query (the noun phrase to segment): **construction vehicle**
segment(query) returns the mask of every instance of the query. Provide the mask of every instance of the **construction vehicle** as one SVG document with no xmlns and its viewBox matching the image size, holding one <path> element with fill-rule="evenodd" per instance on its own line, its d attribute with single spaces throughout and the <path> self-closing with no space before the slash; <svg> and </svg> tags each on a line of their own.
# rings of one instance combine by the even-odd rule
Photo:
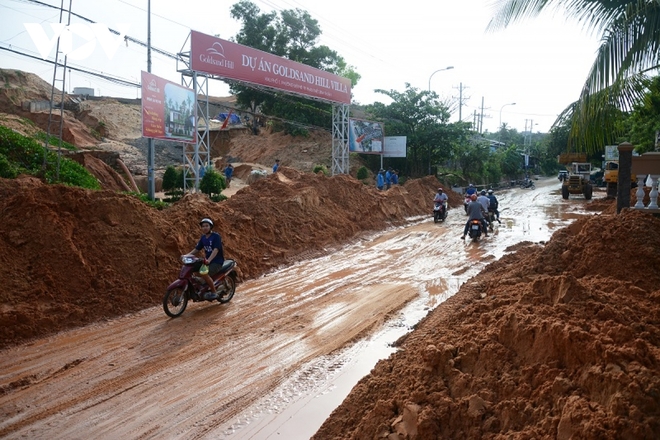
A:
<svg viewBox="0 0 660 440">
<path fill-rule="evenodd" d="M 606 185 L 608 197 L 616 197 L 617 195 L 618 176 L 619 164 L 619 156 L 618 147 L 614 144 L 609 146 L 605 146 L 604 165 L 604 174 L 603 179 Z M 631 184 L 636 187 L 636 175 L 632 174 L 631 177 Z M 634 151 L 632 155 L 637 155 Z"/>
<path fill-rule="evenodd" d="M 592 199 L 593 189 L 590 179 L 591 169 L 591 164 L 586 161 L 586 154 L 578 153 L 564 153 L 559 156 L 558 161 L 567 167 L 568 175 L 562 181 L 562 186 L 561 190 L 563 199 L 568 199 L 571 194 L 582 194 L 586 200 Z"/>
</svg>

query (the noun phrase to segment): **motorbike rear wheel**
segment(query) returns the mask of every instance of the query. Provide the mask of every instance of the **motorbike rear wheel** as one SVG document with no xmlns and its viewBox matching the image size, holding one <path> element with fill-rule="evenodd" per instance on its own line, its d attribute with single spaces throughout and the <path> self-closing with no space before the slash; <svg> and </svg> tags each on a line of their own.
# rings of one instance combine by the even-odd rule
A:
<svg viewBox="0 0 660 440">
<path fill-rule="evenodd" d="M 223 303 L 228 303 L 233 297 L 235 292 L 236 286 L 235 278 L 231 274 L 224 279 L 223 291 L 218 298 L 218 302 Z"/>
<path fill-rule="evenodd" d="M 184 289 L 180 287 L 178 287 L 167 291 L 163 299 L 163 309 L 167 315 L 173 318 L 180 316 L 185 310 L 187 306 L 188 301 L 188 297 Z"/>
</svg>

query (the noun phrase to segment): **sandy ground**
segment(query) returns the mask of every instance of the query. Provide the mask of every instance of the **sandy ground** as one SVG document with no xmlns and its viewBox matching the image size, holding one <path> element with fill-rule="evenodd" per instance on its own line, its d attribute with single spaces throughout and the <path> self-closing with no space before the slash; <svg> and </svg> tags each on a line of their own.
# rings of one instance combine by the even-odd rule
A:
<svg viewBox="0 0 660 440">
<path fill-rule="evenodd" d="M 549 211 L 546 204 L 553 197 L 516 189 L 510 196 L 503 196 L 504 223 L 493 237 L 480 244 L 466 243 L 457 238 L 464 219 L 461 209 L 452 210 L 447 224 L 422 223 L 365 239 L 328 257 L 300 263 L 288 269 L 241 284 L 235 297 L 229 305 L 192 304 L 180 319 L 168 319 L 159 307 L 36 341 L 4 352 L 0 364 L 2 374 L 0 403 L 3 413 L 0 436 L 40 438 L 48 437 L 71 438 L 76 436 L 147 438 L 272 438 L 241 426 L 240 420 L 247 420 L 250 406 L 259 407 L 259 402 L 307 363 L 346 347 L 379 329 L 409 302 L 418 301 L 421 308 L 433 308 L 446 298 L 450 280 L 469 276 L 517 242 L 546 240 L 552 231 L 575 216 L 574 205 L 564 203 Z M 299 398 L 315 390 L 298 383 L 298 388 L 285 390 Z M 520 205 L 535 207 L 521 219 Z M 271 402 L 274 409 L 286 408 L 286 402 Z M 303 434 L 296 428 L 293 438 L 305 438 Z"/>
</svg>

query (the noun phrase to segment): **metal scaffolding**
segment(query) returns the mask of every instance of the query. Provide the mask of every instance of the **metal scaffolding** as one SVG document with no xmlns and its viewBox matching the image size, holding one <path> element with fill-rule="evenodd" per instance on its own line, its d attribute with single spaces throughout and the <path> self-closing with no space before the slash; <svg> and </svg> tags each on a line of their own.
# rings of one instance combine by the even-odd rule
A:
<svg viewBox="0 0 660 440">
<path fill-rule="evenodd" d="M 226 78 L 203 72 L 193 70 L 191 66 L 191 50 L 183 51 L 190 38 L 190 33 L 181 50 L 177 55 L 177 72 L 181 73 L 182 85 L 193 90 L 195 95 L 195 119 L 196 143 L 183 143 L 184 190 L 185 192 L 188 184 L 195 190 L 199 189 L 200 173 L 201 169 L 210 166 L 211 154 L 210 136 L 209 127 L 210 126 L 208 80 L 213 79 L 225 81 Z M 288 93 L 294 96 L 299 96 L 304 98 L 328 103 L 332 105 L 332 175 L 349 173 L 349 105 L 321 99 L 294 93 Z M 252 84 L 234 81 L 255 88 L 282 93 L 282 90 L 262 86 L 256 87 Z"/>
</svg>

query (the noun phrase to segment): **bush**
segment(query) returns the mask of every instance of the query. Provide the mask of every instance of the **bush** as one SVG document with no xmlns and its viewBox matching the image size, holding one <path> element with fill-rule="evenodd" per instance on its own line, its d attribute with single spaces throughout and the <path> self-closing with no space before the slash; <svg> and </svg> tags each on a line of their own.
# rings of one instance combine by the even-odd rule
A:
<svg viewBox="0 0 660 440">
<path fill-rule="evenodd" d="M 367 179 L 368 177 L 368 169 L 364 166 L 363 166 L 359 168 L 357 172 L 357 179 L 362 180 Z"/>
<path fill-rule="evenodd" d="M 205 173 L 200 182 L 200 190 L 206 194 L 210 197 L 214 194 L 219 195 L 226 187 L 225 178 L 222 174 L 218 172 L 213 169 L 208 169 Z"/>
<path fill-rule="evenodd" d="M 91 189 L 101 189 L 98 180 L 81 165 L 65 157 L 59 156 L 59 181 L 57 177 L 58 155 L 53 152 L 46 151 L 42 145 L 35 139 L 23 136 L 6 127 L 0 125 L 0 155 L 7 161 L 0 166 L 8 176 L 23 173 L 44 178 L 49 183 L 59 183 Z M 44 160 L 44 155 L 47 155 L 46 168 L 43 170 Z"/>
<path fill-rule="evenodd" d="M 132 196 L 138 199 L 148 205 L 158 210 L 162 210 L 170 205 L 164 201 L 158 200 L 151 200 L 147 194 L 132 192 L 126 193 L 127 194 Z"/>
<path fill-rule="evenodd" d="M 329 176 L 329 172 L 326 166 L 321 164 L 318 164 L 313 167 L 313 173 L 316 174 L 321 171 L 324 175 Z"/>
<path fill-rule="evenodd" d="M 162 187 L 164 191 L 168 191 L 177 188 L 177 180 L 178 174 L 174 166 L 171 165 L 167 167 L 165 172 L 163 176 Z"/>
<path fill-rule="evenodd" d="M 18 175 L 18 171 L 14 165 L 9 161 L 5 155 L 0 154 L 0 177 L 4 178 L 13 179 Z"/>
</svg>

